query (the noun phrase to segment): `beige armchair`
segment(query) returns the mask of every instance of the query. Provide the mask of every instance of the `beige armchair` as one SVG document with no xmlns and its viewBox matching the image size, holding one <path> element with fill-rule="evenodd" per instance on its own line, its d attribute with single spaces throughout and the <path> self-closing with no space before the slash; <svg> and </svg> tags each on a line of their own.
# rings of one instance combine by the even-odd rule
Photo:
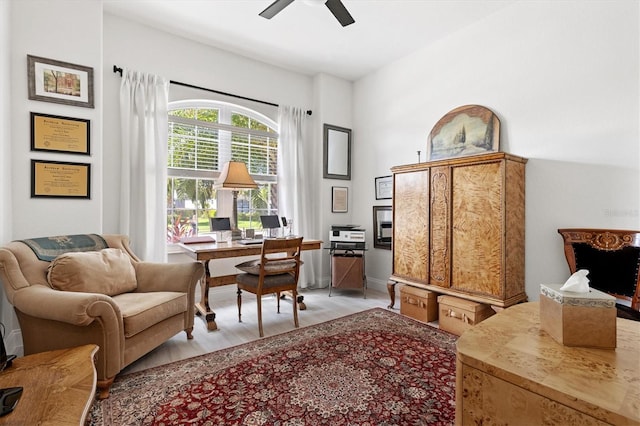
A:
<svg viewBox="0 0 640 426">
<path fill-rule="evenodd" d="M 185 331 L 188 339 L 192 339 L 194 316 L 195 288 L 204 271 L 201 262 L 170 264 L 143 262 L 130 250 L 128 237 L 121 235 L 101 235 L 89 234 L 14 241 L 0 249 L 0 275 L 7 299 L 14 307 L 20 325 L 25 355 L 51 350 L 93 343 L 99 346 L 96 361 L 99 399 L 107 398 L 115 376 L 124 368 L 181 331 Z"/>
</svg>

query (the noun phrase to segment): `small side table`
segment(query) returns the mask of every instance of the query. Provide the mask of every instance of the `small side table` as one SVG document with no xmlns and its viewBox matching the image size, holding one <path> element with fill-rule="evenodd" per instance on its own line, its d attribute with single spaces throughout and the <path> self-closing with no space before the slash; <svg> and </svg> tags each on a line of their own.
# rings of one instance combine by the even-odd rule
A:
<svg viewBox="0 0 640 426">
<path fill-rule="evenodd" d="M 14 411 L 0 418 L 0 424 L 30 425 L 43 424 L 70 425 L 84 425 L 96 393 L 97 376 L 94 361 L 94 357 L 99 348 L 95 344 L 72 348 L 45 352 L 16 358 L 11 367 L 0 373 L 0 388 L 20 386 L 24 389 L 21 397 Z"/>
</svg>

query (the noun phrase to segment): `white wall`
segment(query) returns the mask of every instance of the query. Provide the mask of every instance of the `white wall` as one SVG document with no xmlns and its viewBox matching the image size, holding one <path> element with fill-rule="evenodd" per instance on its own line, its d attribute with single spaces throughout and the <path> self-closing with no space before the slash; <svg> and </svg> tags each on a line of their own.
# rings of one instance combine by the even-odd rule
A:
<svg viewBox="0 0 640 426">
<path fill-rule="evenodd" d="M 352 145 L 357 143 L 357 134 L 353 132 L 352 112 L 353 106 L 353 83 L 327 74 L 319 74 L 314 77 L 314 90 L 315 96 L 314 110 L 317 120 L 312 132 L 316 148 L 314 155 L 316 159 L 316 174 L 320 181 L 316 220 L 319 222 L 317 226 L 318 238 L 328 242 L 328 235 L 332 224 L 351 224 L 354 212 L 360 207 L 353 205 L 353 189 L 351 180 L 323 179 L 323 149 L 324 139 L 323 124 L 328 124 L 345 128 L 352 129 Z M 332 190 L 334 186 L 348 188 L 348 213 L 332 213 L 331 205 L 332 201 Z M 329 267 L 329 256 L 325 254 L 321 259 L 321 266 L 323 273 L 322 286 L 330 286 Z M 352 160 L 352 176 L 355 163 Z"/>
<path fill-rule="evenodd" d="M 12 146 L 11 183 L 13 191 L 11 200 L 13 216 L 11 223 L 13 239 L 51 235 L 101 232 L 102 176 L 101 152 L 102 114 L 101 72 L 102 68 L 102 3 L 97 1 L 48 0 L 12 0 L 11 5 L 10 45 L 11 49 L 11 134 Z M 94 68 L 94 96 L 95 108 L 88 108 L 28 100 L 27 79 L 27 54 L 90 67 Z M 29 112 L 35 112 L 91 120 L 91 156 L 38 152 L 30 152 L 30 131 Z M 91 163 L 91 200 L 30 198 L 30 159 Z"/>
<path fill-rule="evenodd" d="M 48 1 L 36 0 L 1 0 L 0 5 L 0 74 L 4 77 L 1 81 L 0 122 L 0 240 L 4 243 L 14 239 L 38 236 L 101 231 L 101 182 L 102 168 L 99 160 L 101 147 L 101 38 L 102 4 L 96 1 L 80 2 L 69 0 Z M 96 85 L 94 89 L 95 109 L 90 109 L 28 100 L 27 79 L 27 54 L 93 67 Z M 52 160 L 91 163 L 92 196 L 89 200 L 30 199 L 30 163 L 31 159 Z M 91 157 L 74 155 L 30 152 L 29 112 L 36 112 L 91 120 Z M 7 328 L 7 351 L 20 354 L 21 343 L 17 319 L 2 290 L 0 319 Z"/>
<path fill-rule="evenodd" d="M 9 241 L 12 235 L 11 218 L 12 218 L 11 201 L 11 125 L 10 101 L 11 83 L 10 78 L 1 78 L 0 83 L 0 241 Z M 0 76 L 10 76 L 10 2 L 0 1 Z M 3 292 L 0 301 L 0 321 L 5 327 L 5 342 L 8 347 L 15 347 L 19 337 L 19 331 L 14 332 L 18 327 L 17 319 Z"/>
<path fill-rule="evenodd" d="M 1 78 L 0 83 L 0 193 L 0 241 L 4 241 L 11 236 L 11 203 L 6 201 L 11 199 L 11 166 L 10 122 L 11 118 L 10 111 L 10 96 L 11 82 L 9 78 Z M 5 1 L 0 1 L 0 53 L 0 75 L 5 76 L 10 76 L 10 3 Z"/>
<path fill-rule="evenodd" d="M 391 166 L 418 162 L 417 150 L 421 150 L 424 162 L 427 137 L 432 127 L 445 113 L 460 105 L 479 104 L 492 109 L 501 119 L 501 150 L 529 158 L 526 171 L 526 290 L 530 300 L 538 300 L 539 284 L 564 282 L 569 275 L 557 229 L 564 227 L 581 227 L 635 229 L 640 228 L 639 115 L 639 23 L 638 3 L 629 1 L 538 1 L 517 3 L 425 49 L 387 66 L 357 82 L 354 91 L 354 129 L 360 142 L 355 147 L 354 204 L 369 207 L 355 211 L 353 221 L 370 224 L 372 204 L 377 204 L 373 192 L 375 176 L 388 175 Z M 391 274 L 391 252 L 374 249 L 368 256 L 368 275 L 384 277 Z"/>
</svg>

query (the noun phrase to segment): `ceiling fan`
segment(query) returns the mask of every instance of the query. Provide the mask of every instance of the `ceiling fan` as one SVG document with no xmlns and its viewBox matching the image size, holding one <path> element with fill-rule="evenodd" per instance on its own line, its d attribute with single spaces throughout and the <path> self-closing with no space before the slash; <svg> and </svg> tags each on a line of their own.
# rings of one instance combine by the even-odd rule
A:
<svg viewBox="0 0 640 426">
<path fill-rule="evenodd" d="M 355 22 L 355 21 L 344 5 L 341 0 L 323 0 L 323 2 L 343 27 L 345 27 Z M 295 0 L 275 0 L 272 4 L 262 11 L 259 15 L 267 19 L 271 19 L 294 1 Z"/>
</svg>

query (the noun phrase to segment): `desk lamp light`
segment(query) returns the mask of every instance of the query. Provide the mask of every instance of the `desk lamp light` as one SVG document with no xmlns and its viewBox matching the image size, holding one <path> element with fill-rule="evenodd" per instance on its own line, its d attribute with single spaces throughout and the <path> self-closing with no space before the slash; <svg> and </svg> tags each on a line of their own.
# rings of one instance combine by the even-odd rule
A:
<svg viewBox="0 0 640 426">
<path fill-rule="evenodd" d="M 229 161 L 223 165 L 222 171 L 218 180 L 214 185 L 215 189 L 229 190 L 233 191 L 233 201 L 231 222 L 232 234 L 232 240 L 236 240 L 241 239 L 241 232 L 238 227 L 237 200 L 238 191 L 248 189 L 254 189 L 259 187 L 249 174 L 245 163 L 236 161 Z"/>
</svg>

